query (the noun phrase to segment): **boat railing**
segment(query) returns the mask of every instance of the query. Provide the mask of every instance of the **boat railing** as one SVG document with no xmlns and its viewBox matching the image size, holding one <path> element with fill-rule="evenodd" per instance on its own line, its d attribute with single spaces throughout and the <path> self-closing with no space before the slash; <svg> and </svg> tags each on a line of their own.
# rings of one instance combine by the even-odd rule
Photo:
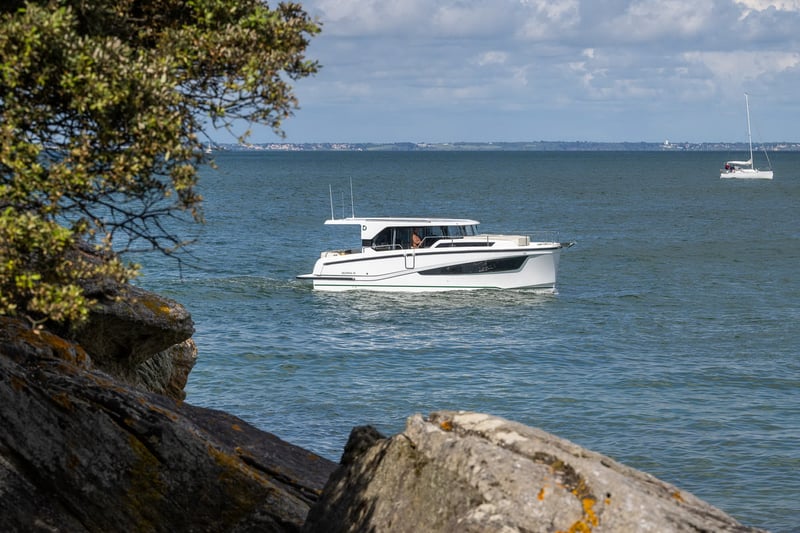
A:
<svg viewBox="0 0 800 533">
<path fill-rule="evenodd" d="M 527 231 L 512 232 L 505 234 L 482 234 L 477 236 L 489 240 L 515 241 L 522 245 L 527 245 L 531 243 L 547 244 L 558 242 L 558 231 L 552 230 L 531 230 Z"/>
<path fill-rule="evenodd" d="M 440 240 L 451 241 L 455 239 L 459 239 L 462 237 L 451 237 L 439 235 L 428 235 L 423 238 L 418 247 L 419 248 L 429 248 L 431 247 Z"/>
<path fill-rule="evenodd" d="M 536 230 L 532 231 L 527 231 L 523 233 L 528 236 L 531 242 L 536 243 L 552 243 L 559 242 L 558 237 L 559 239 L 558 231 L 552 230 Z"/>
<path fill-rule="evenodd" d="M 372 248 L 376 251 L 385 251 L 398 250 L 403 249 L 403 246 L 399 244 L 383 244 L 381 245 L 373 245 Z"/>
<path fill-rule="evenodd" d="M 558 232 L 550 230 L 536 230 L 532 231 L 523 231 L 518 233 L 500 234 L 483 234 L 468 236 L 452 236 L 432 235 L 424 236 L 416 250 L 437 247 L 466 246 L 481 242 L 488 246 L 497 241 L 515 241 L 518 245 L 525 246 L 531 243 L 558 243 Z M 415 249 L 408 243 L 395 243 L 391 244 L 371 245 L 372 249 L 379 252 L 396 250 Z M 341 251 L 337 250 L 331 255 L 340 255 L 344 253 L 353 253 L 349 251 Z"/>
<path fill-rule="evenodd" d="M 348 255 L 358 253 L 360 252 L 360 250 L 354 249 L 339 249 L 335 250 L 328 250 L 321 252 L 320 256 L 321 258 L 330 257 L 334 257 Z"/>
</svg>

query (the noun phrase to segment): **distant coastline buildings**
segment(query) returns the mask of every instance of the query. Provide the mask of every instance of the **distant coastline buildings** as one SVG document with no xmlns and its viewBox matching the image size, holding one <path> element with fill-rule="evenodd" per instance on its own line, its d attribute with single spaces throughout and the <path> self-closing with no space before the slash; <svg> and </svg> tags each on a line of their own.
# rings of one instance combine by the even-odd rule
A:
<svg viewBox="0 0 800 533">
<path fill-rule="evenodd" d="M 645 142 L 617 142 L 555 141 L 506 142 L 488 142 L 484 143 L 466 142 L 442 143 L 414 143 L 410 142 L 390 143 L 263 143 L 241 144 L 215 144 L 209 147 L 214 151 L 392 151 L 724 151 L 740 151 L 749 149 L 746 143 L 706 143 L 674 142 L 666 140 L 661 143 Z M 800 142 L 776 142 L 774 143 L 762 143 L 759 147 L 771 152 L 786 151 L 800 151 Z"/>
</svg>

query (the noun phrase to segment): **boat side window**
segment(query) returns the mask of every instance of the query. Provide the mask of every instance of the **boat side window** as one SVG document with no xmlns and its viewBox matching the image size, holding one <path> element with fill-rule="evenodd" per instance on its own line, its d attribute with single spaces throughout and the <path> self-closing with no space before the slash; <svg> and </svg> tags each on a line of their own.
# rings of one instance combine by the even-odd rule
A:
<svg viewBox="0 0 800 533">
<path fill-rule="evenodd" d="M 410 227 L 400 227 L 396 228 L 392 228 L 394 231 L 395 239 L 394 243 L 396 248 L 400 248 L 405 249 L 412 248 L 412 237 L 413 229 Z"/>
<path fill-rule="evenodd" d="M 402 248 L 421 248 L 430 246 L 431 241 L 428 238 L 428 227 L 421 227 L 416 226 L 412 227 L 406 227 L 396 228 L 396 233 L 398 236 L 398 241 L 402 244 Z"/>
<path fill-rule="evenodd" d="M 421 233 L 420 234 L 423 240 L 420 247 L 426 248 L 432 246 L 440 239 L 447 236 L 447 226 L 428 226 L 426 227 L 420 228 Z"/>
<path fill-rule="evenodd" d="M 400 247 L 396 245 L 395 234 L 395 228 L 385 228 L 372 239 L 371 243 L 371 247 L 377 251 L 391 250 Z"/>
<path fill-rule="evenodd" d="M 446 229 L 447 235 L 452 238 L 458 238 L 470 235 L 475 235 L 473 226 L 447 226 Z"/>
</svg>

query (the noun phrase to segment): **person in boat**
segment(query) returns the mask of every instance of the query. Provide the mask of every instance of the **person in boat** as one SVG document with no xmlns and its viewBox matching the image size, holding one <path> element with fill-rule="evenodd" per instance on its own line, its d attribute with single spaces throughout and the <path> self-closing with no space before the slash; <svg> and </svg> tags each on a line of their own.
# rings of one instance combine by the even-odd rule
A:
<svg viewBox="0 0 800 533">
<path fill-rule="evenodd" d="M 421 246 L 422 240 L 419 235 L 417 230 L 419 229 L 415 228 L 412 230 L 411 243 L 412 248 L 417 248 Z"/>
</svg>

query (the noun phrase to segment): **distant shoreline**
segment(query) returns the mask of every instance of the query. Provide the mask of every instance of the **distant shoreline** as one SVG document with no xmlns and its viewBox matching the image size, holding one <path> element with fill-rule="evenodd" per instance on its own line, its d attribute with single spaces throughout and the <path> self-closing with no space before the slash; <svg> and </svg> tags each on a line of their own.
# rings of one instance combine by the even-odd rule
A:
<svg viewBox="0 0 800 533">
<path fill-rule="evenodd" d="M 531 141 L 529 142 L 484 142 L 424 143 L 401 142 L 395 143 L 284 143 L 280 142 L 241 144 L 212 143 L 210 147 L 211 151 L 499 151 L 663 151 L 690 151 L 694 152 L 709 151 L 748 151 L 748 143 L 704 143 L 674 142 L 665 141 L 660 143 L 648 142 L 592 142 L 570 141 Z M 773 152 L 786 151 L 800 151 L 800 142 L 776 142 L 759 144 L 757 149 Z"/>
</svg>

